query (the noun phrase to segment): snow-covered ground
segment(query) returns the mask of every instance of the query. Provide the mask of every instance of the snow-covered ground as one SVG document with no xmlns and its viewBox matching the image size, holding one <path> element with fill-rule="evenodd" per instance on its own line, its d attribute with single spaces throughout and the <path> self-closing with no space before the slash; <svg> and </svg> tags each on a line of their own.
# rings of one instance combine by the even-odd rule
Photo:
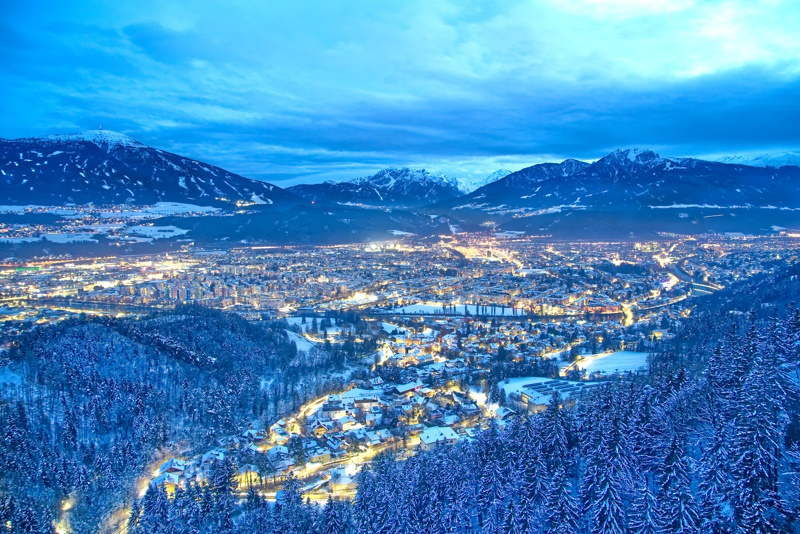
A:
<svg viewBox="0 0 800 534">
<path fill-rule="evenodd" d="M 291 341 L 294 341 L 297 347 L 298 351 L 302 351 L 307 352 L 311 350 L 315 345 L 309 341 L 304 337 L 297 334 L 289 330 L 285 330 Z"/>
<path fill-rule="evenodd" d="M 21 378 L 18 374 L 13 372 L 7 366 L 0 369 L 0 385 L 21 385 Z"/>
<path fill-rule="evenodd" d="M 647 369 L 647 359 L 648 353 L 629 351 L 620 351 L 616 352 L 591 356 L 585 358 L 576 363 L 577 367 L 586 371 L 587 376 L 594 373 L 609 374 L 643 371 Z"/>
<path fill-rule="evenodd" d="M 126 218 L 131 219 L 152 218 L 170 215 L 203 214 L 208 214 L 218 212 L 219 208 L 172 202 L 159 202 L 151 206 L 144 206 L 139 208 L 133 207 L 119 211 L 115 210 L 100 210 L 100 216 L 106 218 Z"/>
<path fill-rule="evenodd" d="M 55 243 L 65 243 L 88 242 L 97 242 L 97 240 L 93 238 L 91 233 L 48 233 L 44 234 L 45 240 Z"/>
<path fill-rule="evenodd" d="M 384 331 L 389 334 L 396 330 L 400 334 L 406 336 L 408 335 L 408 331 L 404 327 L 385 322 L 380 322 L 381 326 Z"/>
<path fill-rule="evenodd" d="M 188 233 L 188 230 L 182 229 L 172 225 L 167 226 L 132 226 L 127 229 L 127 234 L 134 236 L 151 238 L 156 239 L 176 237 Z"/>
<path fill-rule="evenodd" d="M 298 326 L 304 331 L 312 325 L 313 318 L 307 317 L 304 325 L 302 317 L 285 317 L 285 319 L 290 326 Z M 331 326 L 325 329 L 329 336 L 342 336 L 343 329 L 336 324 L 336 319 L 330 318 Z M 322 332 L 322 327 L 319 326 L 319 331 Z M 322 322 L 318 318 L 318 325 Z"/>
</svg>

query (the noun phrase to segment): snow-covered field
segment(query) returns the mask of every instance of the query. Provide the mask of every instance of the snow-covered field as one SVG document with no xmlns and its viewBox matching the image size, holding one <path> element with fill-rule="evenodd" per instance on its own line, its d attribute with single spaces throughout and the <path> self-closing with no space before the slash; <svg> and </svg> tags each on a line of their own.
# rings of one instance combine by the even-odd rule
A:
<svg viewBox="0 0 800 534">
<path fill-rule="evenodd" d="M 302 317 L 285 317 L 285 319 L 290 326 L 298 326 L 304 331 L 312 325 L 313 318 L 307 317 L 304 325 Z M 337 319 L 331 318 L 331 327 L 325 328 L 329 336 L 342 336 L 342 328 L 335 324 Z M 318 320 L 318 326 L 321 321 L 322 320 Z M 322 330 L 321 325 L 318 330 Z"/>
<path fill-rule="evenodd" d="M 160 217 L 170 215 L 203 214 L 216 213 L 219 209 L 214 207 L 194 205 L 190 204 L 171 202 L 159 202 L 151 206 L 144 206 L 139 208 L 133 207 L 121 210 L 102 210 L 99 212 L 101 217 L 108 218 L 122 218 L 135 219 Z"/>
<path fill-rule="evenodd" d="M 315 345 L 309 341 L 304 337 L 297 334 L 289 330 L 285 330 L 290 340 L 295 342 L 297 347 L 298 351 L 309 352 Z"/>
<path fill-rule="evenodd" d="M 169 238 L 186 234 L 189 230 L 182 229 L 172 225 L 167 226 L 132 226 L 127 229 L 127 234 L 140 237 L 155 238 L 153 239 Z"/>
<path fill-rule="evenodd" d="M 619 351 L 614 353 L 602 354 L 588 357 L 576 362 L 576 366 L 581 369 L 585 370 L 588 376 L 594 373 L 607 374 L 611 374 L 642 371 L 647 369 L 647 359 L 648 353 L 629 351 Z"/>
<path fill-rule="evenodd" d="M 408 331 L 404 327 L 392 324 L 393 323 L 381 322 L 381 326 L 384 331 L 389 334 L 396 330 L 400 334 L 406 336 L 408 335 Z"/>
<path fill-rule="evenodd" d="M 91 233 L 48 233 L 44 235 L 46 240 L 55 243 L 65 243 L 88 242 L 97 242 L 97 240 L 93 238 Z"/>
</svg>

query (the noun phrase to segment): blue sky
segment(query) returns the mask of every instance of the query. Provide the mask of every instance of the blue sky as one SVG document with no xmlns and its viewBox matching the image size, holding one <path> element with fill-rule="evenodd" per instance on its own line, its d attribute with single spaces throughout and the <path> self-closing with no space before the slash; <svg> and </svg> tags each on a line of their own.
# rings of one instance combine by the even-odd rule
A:
<svg viewBox="0 0 800 534">
<path fill-rule="evenodd" d="M 213 163 L 247 176 L 284 184 L 364 176 L 387 166 L 415 166 L 459 176 L 484 176 L 499 168 L 515 170 L 534 163 L 573 157 L 593 160 L 618 147 L 650 147 L 665 155 L 701 155 L 797 149 L 800 136 L 800 1 L 562 0 L 532 2 L 406 1 L 181 2 L 104 0 L 61 2 L 9 2 L 0 21 L 0 137 L 15 138 L 102 128 L 126 133 L 151 145 Z"/>
</svg>

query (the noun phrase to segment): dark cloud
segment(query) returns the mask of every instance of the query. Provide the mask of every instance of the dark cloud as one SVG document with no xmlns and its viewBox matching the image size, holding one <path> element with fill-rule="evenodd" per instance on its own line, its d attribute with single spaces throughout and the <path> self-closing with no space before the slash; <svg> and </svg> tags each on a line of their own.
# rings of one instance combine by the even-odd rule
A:
<svg viewBox="0 0 800 534">
<path fill-rule="evenodd" d="M 727 20 L 717 21 L 713 10 L 648 12 L 646 19 L 628 18 L 622 10 L 613 11 L 613 18 L 586 7 L 576 15 L 544 1 L 531 10 L 525 3 L 501 5 L 473 2 L 460 6 L 439 2 L 410 3 L 378 11 L 372 3 L 346 10 L 331 4 L 299 3 L 283 8 L 256 3 L 235 9 L 217 4 L 183 6 L 182 10 L 144 0 L 138 11 L 97 0 L 102 9 L 71 10 L 59 3 L 39 19 L 33 11 L 17 7 L 0 25 L 0 107 L 4 137 L 38 135 L 73 129 L 104 127 L 125 132 L 149 144 L 208 161 L 245 175 L 272 180 L 361 175 L 389 165 L 424 165 L 456 174 L 491 171 L 494 165 L 515 166 L 561 157 L 596 158 L 619 146 L 649 146 L 666 154 L 685 155 L 797 146 L 800 141 L 800 80 L 796 57 L 777 51 L 790 33 L 760 47 L 772 34 L 739 31 L 734 40 L 724 42 Z M 709 17 L 708 28 L 722 35 L 709 37 L 691 24 Z M 785 8 L 786 31 L 790 31 L 797 9 Z M 749 12 L 732 0 L 725 6 Z M 731 51 L 740 42 L 751 48 Z M 736 53 L 753 55 L 745 62 Z"/>
</svg>

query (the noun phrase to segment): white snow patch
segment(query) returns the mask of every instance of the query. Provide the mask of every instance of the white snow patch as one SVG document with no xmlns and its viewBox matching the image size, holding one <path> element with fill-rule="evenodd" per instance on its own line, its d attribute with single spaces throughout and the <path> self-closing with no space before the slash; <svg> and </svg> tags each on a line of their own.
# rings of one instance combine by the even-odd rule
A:
<svg viewBox="0 0 800 534">
<path fill-rule="evenodd" d="M 609 353 L 586 357 L 575 364 L 576 367 L 586 371 L 587 375 L 598 373 L 608 375 L 629 372 L 635 372 L 642 371 L 647 369 L 647 359 L 648 353 L 629 351 L 620 351 Z"/>
<path fill-rule="evenodd" d="M 165 238 L 170 238 L 186 234 L 188 230 L 179 228 L 173 225 L 167 226 L 132 226 L 127 229 L 127 233 L 128 235 L 158 239 Z"/>
</svg>

